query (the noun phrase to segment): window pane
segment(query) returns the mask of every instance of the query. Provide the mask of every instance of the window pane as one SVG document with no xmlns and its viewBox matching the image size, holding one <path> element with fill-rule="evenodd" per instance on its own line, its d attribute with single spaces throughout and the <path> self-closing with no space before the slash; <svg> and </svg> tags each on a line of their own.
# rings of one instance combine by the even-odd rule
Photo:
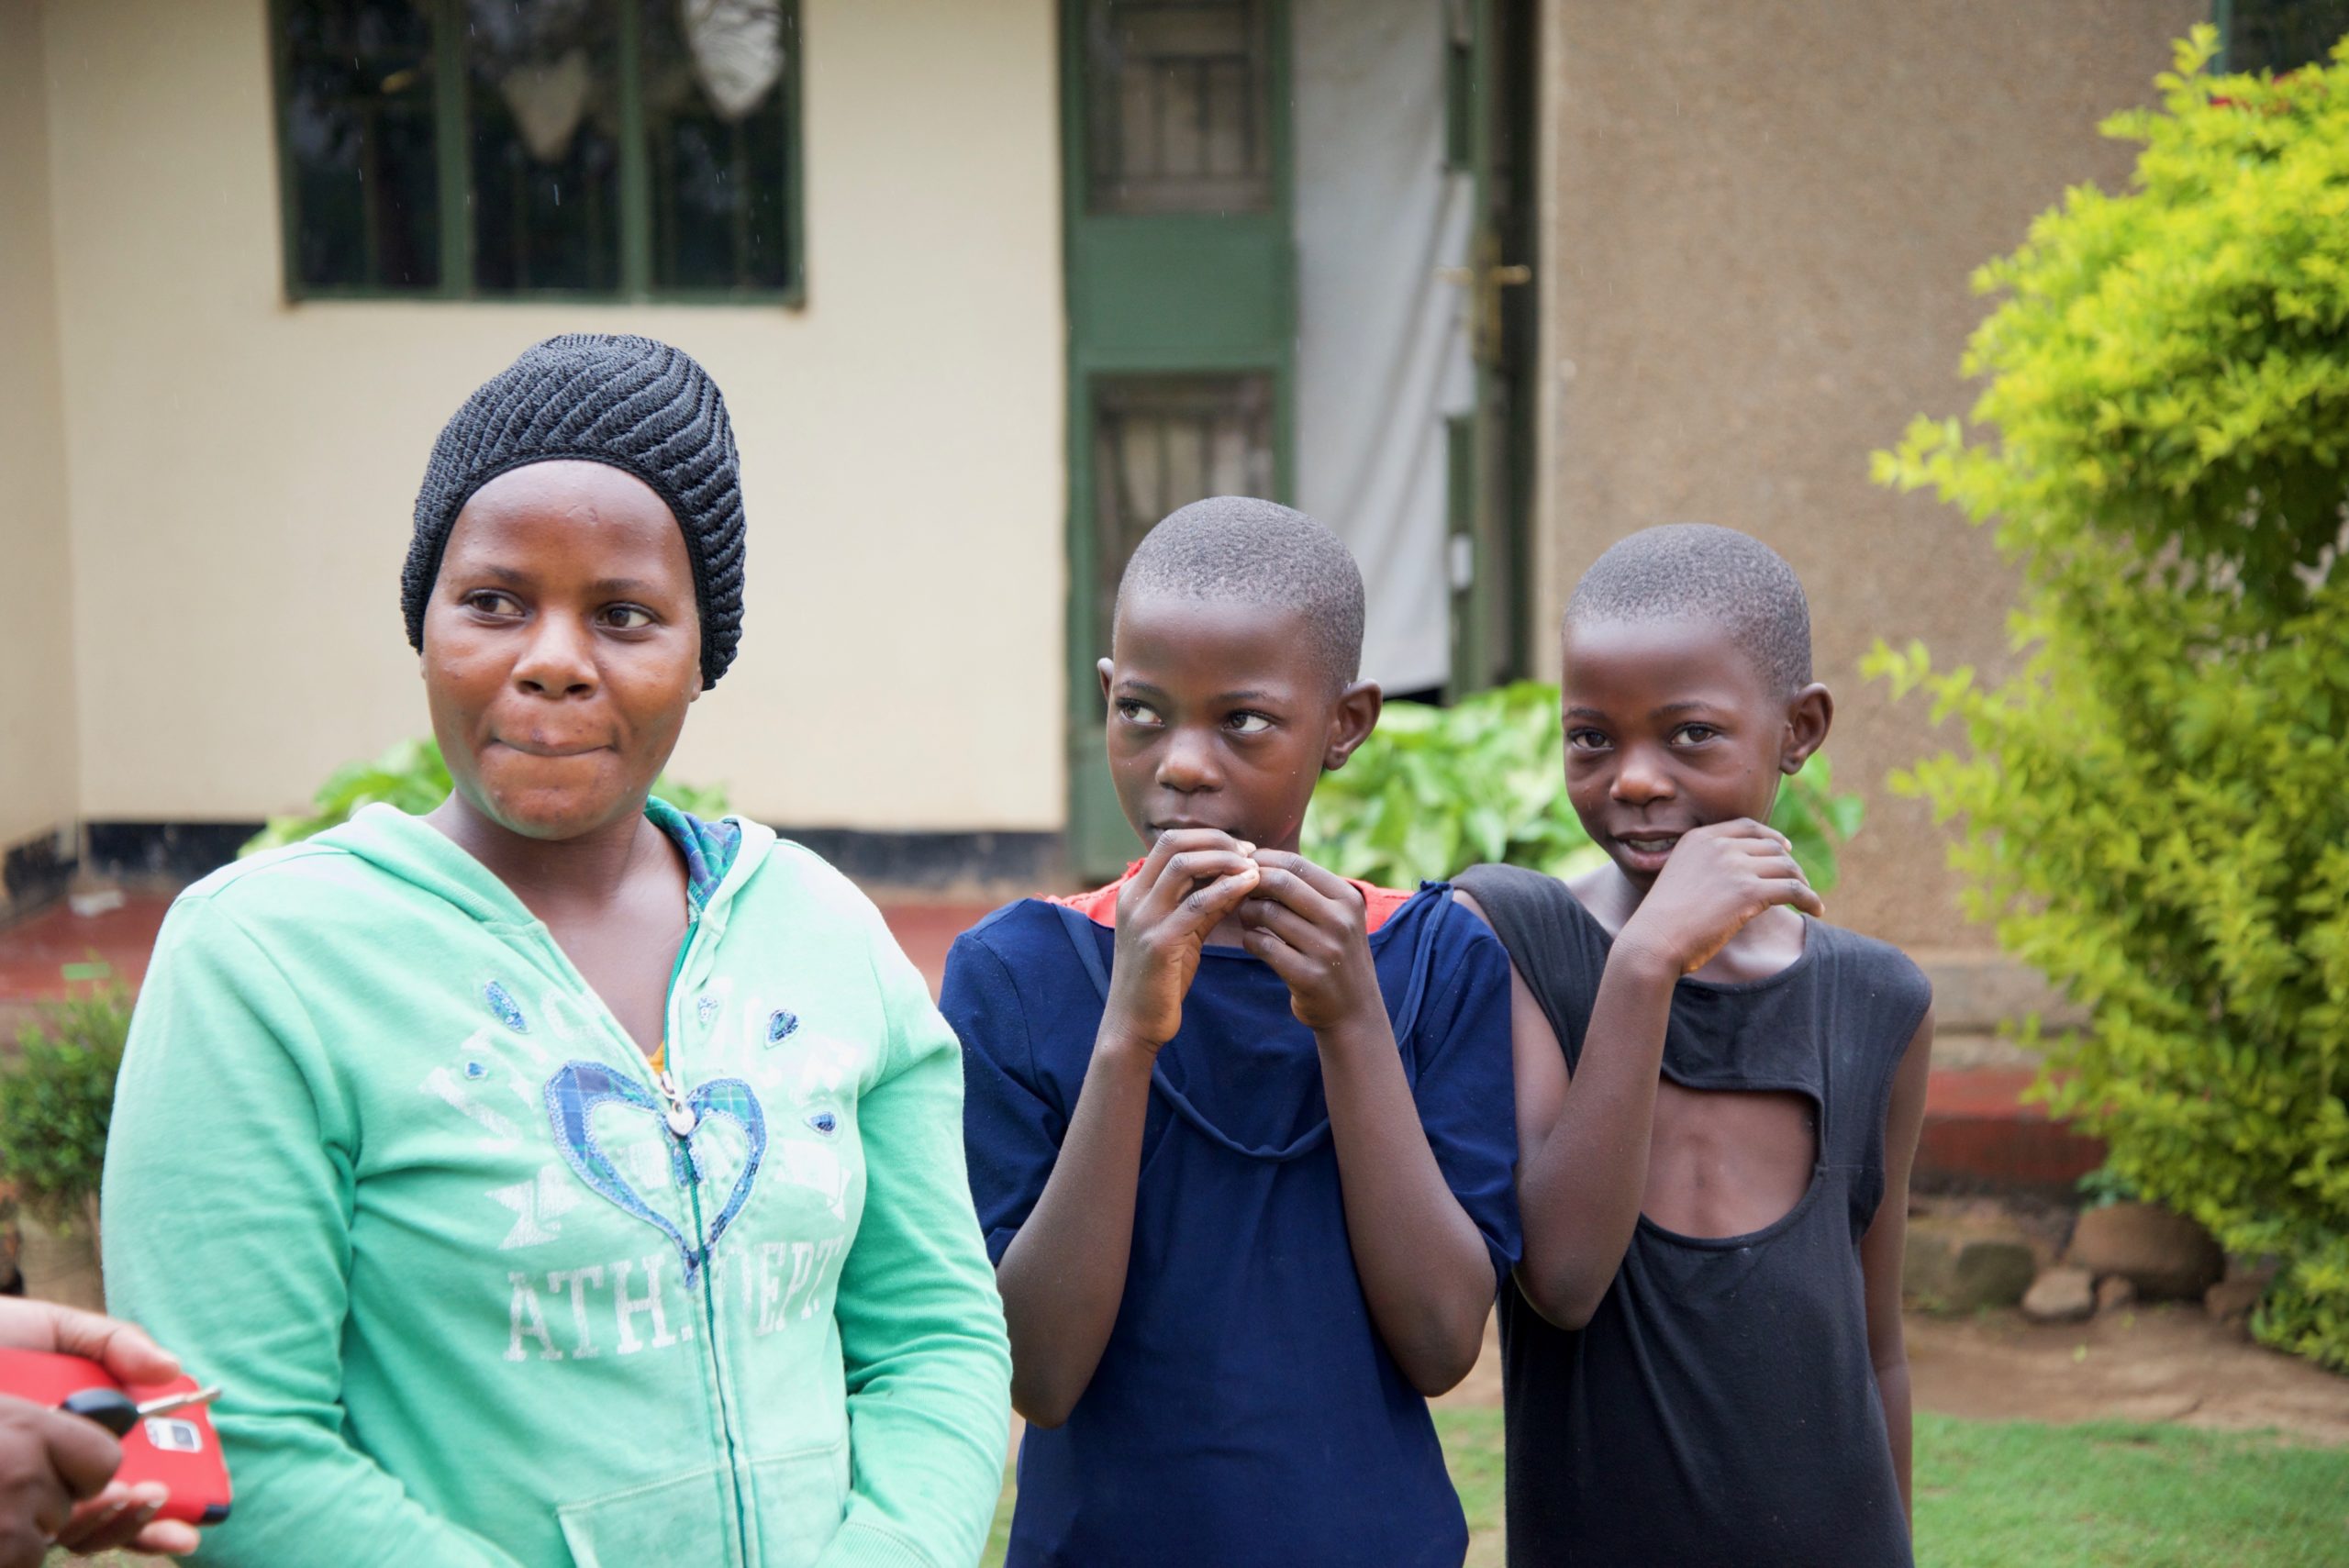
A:
<svg viewBox="0 0 2349 1568">
<path fill-rule="evenodd" d="M 644 111 L 651 187 L 652 277 L 656 287 L 779 290 L 791 285 L 790 53 L 797 48 L 793 10 L 781 0 L 730 0 L 728 4 L 685 3 L 645 6 Z"/>
<path fill-rule="evenodd" d="M 1089 0 L 1085 12 L 1088 197 L 1091 211 L 1122 213 L 1224 213 L 1269 211 L 1271 170 L 1268 37 L 1264 0 Z"/>
<path fill-rule="evenodd" d="M 469 115 L 475 288 L 484 294 L 551 290 L 613 294 L 619 286 L 618 0 L 467 0 Z"/>
<path fill-rule="evenodd" d="M 1181 506 L 1216 495 L 1270 495 L 1274 485 L 1271 377 L 1262 374 L 1097 377 L 1092 383 L 1097 572 L 1095 584 L 1099 628 L 1110 627 L 1117 584 L 1133 550 L 1152 527 Z"/>
<path fill-rule="evenodd" d="M 2243 72 L 2270 71 L 2280 74 L 2325 59 L 2337 40 L 2349 31 L 2349 0 L 2235 0 L 2231 17 L 2228 59 L 2229 69 Z"/>
<path fill-rule="evenodd" d="M 429 0 L 287 0 L 284 6 L 285 80 L 283 105 L 295 287 L 437 288 L 440 281 L 432 39 Z"/>
</svg>

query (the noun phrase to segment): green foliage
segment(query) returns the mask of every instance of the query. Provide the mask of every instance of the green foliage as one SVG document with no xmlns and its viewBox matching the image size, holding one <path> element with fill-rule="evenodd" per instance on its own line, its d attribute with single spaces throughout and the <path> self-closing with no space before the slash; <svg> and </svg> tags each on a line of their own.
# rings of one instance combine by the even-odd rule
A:
<svg viewBox="0 0 2349 1568">
<path fill-rule="evenodd" d="M 1344 875 L 1397 887 L 1446 878 L 1473 863 L 1498 861 L 1569 877 L 1604 861 L 1576 818 L 1565 794 L 1564 745 L 1556 685 L 1523 682 L 1469 696 L 1448 709 L 1405 702 L 1387 705 L 1373 735 L 1341 770 L 1323 776 L 1313 799 L 1302 846 L 1308 856 Z M 1864 807 L 1857 796 L 1833 795 L 1828 762 L 1817 756 L 1780 791 L 1772 824 L 1787 835 L 1811 884 L 1824 895 L 1837 877 L 1836 848 L 1859 829 Z"/>
<path fill-rule="evenodd" d="M 315 795 L 313 813 L 273 817 L 262 831 L 240 847 L 240 857 L 310 838 L 345 821 L 369 804 L 386 803 L 414 816 L 429 812 L 442 804 L 451 789 L 451 776 L 436 741 L 428 738 L 399 742 L 375 760 L 349 763 L 333 773 Z M 702 787 L 680 783 L 664 776 L 655 782 L 652 794 L 691 814 L 708 819 L 725 815 L 729 797 L 721 786 Z"/>
<path fill-rule="evenodd" d="M 2142 1195 L 2108 1165 L 2102 1165 L 2078 1177 L 2075 1188 L 2081 1209 L 2106 1207 L 2118 1203 L 2142 1201 Z"/>
<path fill-rule="evenodd" d="M 0 1178 L 13 1184 L 19 1198 L 51 1223 L 70 1223 L 98 1194 L 116 1082 L 132 1011 L 128 992 L 117 983 L 41 1008 L 40 1020 L 18 1035 L 19 1059 L 0 1074 Z"/>
<path fill-rule="evenodd" d="M 2052 1042 L 2049 1103 L 2108 1141 L 2112 1180 L 2196 1216 L 2236 1252 L 2278 1254 L 2286 1265 L 2254 1325 L 2268 1342 L 2349 1369 L 2349 569 L 2340 569 L 2349 452 L 2349 52 L 2285 80 L 2204 75 L 2216 35 L 2198 27 L 2159 83 L 2164 107 L 2113 117 L 2106 132 L 2143 145 L 2126 195 L 2076 188 L 1976 283 L 2006 297 L 1972 339 L 1963 365 L 1987 381 L 1970 422 L 1920 420 L 1875 466 L 1882 483 L 1932 491 L 1986 522 L 2025 576 L 2011 630 L 2023 667 L 2004 685 L 1986 690 L 1966 668 L 1937 672 L 1921 645 L 1876 651 L 1867 668 L 1899 695 L 1921 689 L 1966 742 L 1894 779 L 1963 827 L 1952 856 L 2003 945 L 2093 1008 L 2093 1031 Z"/>
</svg>

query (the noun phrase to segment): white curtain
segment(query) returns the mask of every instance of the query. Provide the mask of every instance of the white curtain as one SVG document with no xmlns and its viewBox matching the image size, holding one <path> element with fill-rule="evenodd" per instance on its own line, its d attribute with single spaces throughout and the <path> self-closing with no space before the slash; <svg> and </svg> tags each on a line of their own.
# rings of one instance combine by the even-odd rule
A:
<svg viewBox="0 0 2349 1568">
<path fill-rule="evenodd" d="M 1435 280 L 1436 269 L 1465 262 L 1474 197 L 1469 176 L 1444 169 L 1444 66 L 1450 31 L 1443 0 L 1294 0 L 1295 217 L 1299 273 L 1299 343 L 1297 412 L 1297 494 L 1301 507 L 1341 535 L 1362 565 L 1368 598 L 1364 673 L 1395 692 L 1442 684 L 1449 674 L 1449 594 L 1445 565 L 1445 417 L 1471 408 L 1474 381 L 1465 328 L 1466 290 Z"/>
<path fill-rule="evenodd" d="M 678 0 L 680 21 L 694 61 L 696 73 L 713 107 L 729 122 L 740 121 L 756 108 L 780 77 L 785 62 L 780 0 Z"/>
</svg>

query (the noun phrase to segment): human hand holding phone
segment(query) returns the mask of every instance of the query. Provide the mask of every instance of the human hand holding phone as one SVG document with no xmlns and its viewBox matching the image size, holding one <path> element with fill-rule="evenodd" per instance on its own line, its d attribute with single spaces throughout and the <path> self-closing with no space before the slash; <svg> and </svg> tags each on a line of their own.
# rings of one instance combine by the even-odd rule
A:
<svg viewBox="0 0 2349 1568">
<path fill-rule="evenodd" d="M 161 1556 L 195 1551 L 198 1535 L 190 1519 L 158 1518 L 175 1502 L 172 1487 L 159 1477 L 121 1473 L 125 1445 L 97 1421 L 54 1407 L 77 1388 L 64 1385 L 156 1387 L 179 1378 L 179 1362 L 137 1329 L 95 1314 L 37 1301 L 0 1300 L 0 1568 L 34 1568 L 54 1544 L 83 1552 L 124 1548 Z M 226 1473 L 219 1471 L 219 1501 L 226 1507 Z M 153 1451 L 143 1432 L 131 1446 Z M 217 1468 L 217 1442 L 211 1442 L 207 1458 Z M 183 1510 L 200 1499 L 177 1499 Z"/>
</svg>

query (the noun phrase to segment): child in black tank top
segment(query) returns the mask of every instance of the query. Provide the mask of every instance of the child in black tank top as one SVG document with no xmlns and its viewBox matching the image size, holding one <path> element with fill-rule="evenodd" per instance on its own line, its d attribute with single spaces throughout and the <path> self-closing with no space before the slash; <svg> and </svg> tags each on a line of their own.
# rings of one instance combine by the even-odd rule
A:
<svg viewBox="0 0 2349 1568">
<path fill-rule="evenodd" d="M 1511 1565 L 1908 1565 L 1909 1375 L 1898 1310 L 1909 1173 L 1921 1118 L 1932 1026 L 1930 985 L 1897 949 L 1830 926 L 1782 836 L 1765 826 L 1779 778 L 1798 769 L 1829 732 L 1832 699 L 1810 679 L 1808 610 L 1792 570 L 1764 545 L 1730 530 L 1682 525 L 1638 533 L 1607 552 L 1577 586 L 1565 618 L 1564 706 L 1569 797 L 1607 862 L 1568 884 L 1513 867 L 1475 867 L 1454 884 L 1499 935 L 1512 960 L 1523 1260 L 1501 1301 L 1508 1438 L 1508 1550 Z"/>
</svg>

